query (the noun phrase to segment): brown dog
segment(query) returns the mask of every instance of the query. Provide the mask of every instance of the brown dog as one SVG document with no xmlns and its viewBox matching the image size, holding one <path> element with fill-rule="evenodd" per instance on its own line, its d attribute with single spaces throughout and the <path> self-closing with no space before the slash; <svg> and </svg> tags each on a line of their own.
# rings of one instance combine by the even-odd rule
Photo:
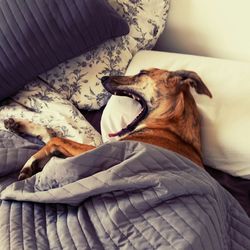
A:
<svg viewBox="0 0 250 250">
<path fill-rule="evenodd" d="M 121 136 L 121 140 L 133 140 L 153 144 L 176 152 L 188 158 L 201 167 L 203 167 L 201 152 L 200 131 L 200 121 L 198 111 L 193 97 L 190 92 L 190 87 L 193 87 L 197 93 L 206 95 L 212 97 L 210 92 L 198 75 L 194 72 L 184 70 L 171 72 L 166 70 L 154 69 L 140 71 L 138 75 L 132 76 L 102 77 L 102 83 L 106 90 L 115 95 L 123 95 L 131 97 L 140 102 L 142 106 L 142 111 L 134 121 L 125 128 L 115 134 L 111 134 L 111 136 Z M 94 149 L 94 146 L 80 144 L 70 140 L 57 137 L 54 137 L 40 150 L 30 158 L 21 170 L 19 180 L 27 178 L 41 170 L 38 163 L 43 160 L 59 153 L 65 157 L 74 156 L 90 150 Z M 7 127 L 15 127 L 13 119 L 5 122 Z M 25 123 L 21 123 L 22 130 L 25 131 Z M 7 125 L 12 122 L 12 126 Z"/>
</svg>

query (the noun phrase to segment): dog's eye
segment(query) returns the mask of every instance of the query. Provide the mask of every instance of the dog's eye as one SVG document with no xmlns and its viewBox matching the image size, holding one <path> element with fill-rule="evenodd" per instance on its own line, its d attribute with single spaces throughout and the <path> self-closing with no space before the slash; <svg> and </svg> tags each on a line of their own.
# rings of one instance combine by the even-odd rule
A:
<svg viewBox="0 0 250 250">
<path fill-rule="evenodd" d="M 149 72 L 145 70 L 142 70 L 136 75 L 139 76 L 145 75 Z"/>
</svg>

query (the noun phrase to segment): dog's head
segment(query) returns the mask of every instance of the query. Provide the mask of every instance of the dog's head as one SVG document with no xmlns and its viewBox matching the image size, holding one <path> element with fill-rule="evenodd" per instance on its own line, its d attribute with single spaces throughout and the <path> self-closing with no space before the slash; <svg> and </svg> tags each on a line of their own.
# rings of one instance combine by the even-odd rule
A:
<svg viewBox="0 0 250 250">
<path fill-rule="evenodd" d="M 157 115 L 165 115 L 165 118 L 172 119 L 181 115 L 184 111 L 186 104 L 191 102 L 195 104 L 192 96 L 190 92 L 190 87 L 194 88 L 197 93 L 206 95 L 212 97 L 210 92 L 201 79 L 195 72 L 183 70 L 175 71 L 170 71 L 153 68 L 148 70 L 142 70 L 137 74 L 133 76 L 118 76 L 102 77 L 102 83 L 106 90 L 110 92 L 111 94 L 116 95 L 128 96 L 140 102 L 143 108 L 141 115 L 137 120 L 137 125 L 139 120 L 145 117 L 148 108 L 151 113 L 157 110 Z"/>
</svg>

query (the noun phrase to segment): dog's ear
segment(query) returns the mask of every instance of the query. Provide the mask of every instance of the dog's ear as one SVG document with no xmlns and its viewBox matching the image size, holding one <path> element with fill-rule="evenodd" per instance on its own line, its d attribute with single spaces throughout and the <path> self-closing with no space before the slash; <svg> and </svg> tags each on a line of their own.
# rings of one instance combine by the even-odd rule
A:
<svg viewBox="0 0 250 250">
<path fill-rule="evenodd" d="M 180 77 L 181 79 L 178 84 L 180 84 L 177 86 L 181 89 L 179 90 L 183 90 L 188 86 L 193 87 L 196 91 L 199 94 L 203 94 L 208 96 L 211 98 L 212 98 L 212 94 L 211 93 L 202 80 L 198 75 L 198 74 L 192 71 L 183 70 L 179 70 L 170 73 L 170 77 Z"/>
</svg>

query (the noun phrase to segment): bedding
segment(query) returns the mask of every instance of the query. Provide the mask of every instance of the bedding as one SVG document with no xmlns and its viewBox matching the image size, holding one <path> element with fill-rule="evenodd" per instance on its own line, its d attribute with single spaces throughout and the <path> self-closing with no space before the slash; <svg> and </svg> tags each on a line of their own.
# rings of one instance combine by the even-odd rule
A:
<svg viewBox="0 0 250 250">
<path fill-rule="evenodd" d="M 137 74 L 142 69 L 156 67 L 171 70 L 177 70 L 181 69 L 192 70 L 199 74 L 214 97 L 211 99 L 193 92 L 194 97 L 201 115 L 201 124 L 202 148 L 204 163 L 207 165 L 234 176 L 250 179 L 250 156 L 249 151 L 250 145 L 249 141 L 250 135 L 250 118 L 249 113 L 250 101 L 249 97 L 250 91 L 250 86 L 249 82 L 250 74 L 250 64 L 248 63 L 196 56 L 172 53 L 153 51 L 140 51 L 135 55 L 128 68 L 126 74 L 131 75 Z M 127 97 L 112 96 L 103 112 L 102 121 L 102 131 L 103 141 L 109 140 L 108 133 L 119 131 L 122 125 L 135 118 L 139 109 L 140 111 L 140 105 L 135 101 Z M 128 112 L 124 107 L 130 107 L 130 112 Z"/>
<path fill-rule="evenodd" d="M 1 100 L 14 94 L 30 81 L 34 79 L 38 75 L 56 66 L 60 63 L 90 50 L 107 40 L 115 37 L 127 34 L 129 30 L 127 23 L 114 11 L 106 1 L 98 0 L 93 1 L 83 0 L 73 0 L 69 1 L 63 0 L 59 1 L 55 0 L 31 0 L 16 1 L 0 0 L 0 37 L 1 41 L 0 60 L 0 100 Z"/>
<path fill-rule="evenodd" d="M 5 164 L 8 168 L 13 170 L 12 175 L 1 177 L 1 196 L 2 202 L 0 208 L 0 235 L 1 245 L 6 249 L 21 249 L 25 247 L 31 249 L 158 249 L 247 249 L 250 244 L 250 220 L 234 198 L 204 171 L 198 168 L 189 160 L 179 155 L 164 149 L 154 146 L 137 142 L 124 141 L 105 144 L 97 149 L 75 157 L 64 159 L 55 158 L 46 165 L 44 171 L 24 181 L 15 182 L 14 174 L 16 170 L 9 157 L 1 158 L 0 162 Z M 9 144 L 16 141 L 17 136 L 5 131 L 1 131 L 0 136 Z M 8 148 L 2 144 L 0 149 L 9 154 Z M 21 155 L 28 158 L 31 153 L 27 151 Z M 23 147 L 13 147 L 18 152 Z M 16 166 L 20 163 L 17 158 Z"/>
<path fill-rule="evenodd" d="M 235 197 L 247 213 L 250 218 L 250 180 L 244 179 L 239 177 L 235 177 L 221 171 L 208 166 L 204 166 L 210 175 L 214 178 L 227 190 Z"/>
<path fill-rule="evenodd" d="M 46 77 L 42 75 L 43 78 L 39 78 L 28 84 L 14 96 L 0 104 L 0 129 L 5 130 L 3 120 L 12 117 L 19 119 L 24 119 L 45 126 L 54 130 L 58 136 L 68 138 L 78 142 L 97 146 L 102 143 L 102 139 L 100 135 L 89 123 L 79 111 L 76 106 L 85 108 L 87 110 L 100 109 L 107 101 L 109 97 L 106 92 L 104 93 L 99 81 L 100 76 L 98 72 L 103 72 L 100 74 L 109 74 L 111 70 L 115 74 L 124 72 L 130 59 L 126 59 L 126 55 L 122 51 L 127 45 L 127 39 L 132 41 L 129 54 L 131 59 L 131 50 L 134 54 L 138 49 L 146 47 L 149 48 L 154 45 L 165 25 L 169 4 L 168 0 L 156 1 L 152 9 L 152 1 L 139 1 L 137 6 L 133 1 L 129 2 L 118 0 L 110 0 L 110 3 L 113 7 L 129 25 L 131 31 L 129 36 L 124 36 L 118 39 L 111 40 L 94 50 L 79 57 L 81 61 L 75 60 L 67 61 L 50 72 L 45 73 Z M 83 106 L 77 104 L 76 100 L 72 100 L 69 96 L 64 94 L 69 90 L 71 95 L 79 93 Z M 72 85 L 68 84 L 69 77 L 73 81 Z M 123 13 L 129 9 L 129 16 Z M 79 91 L 80 85 L 85 87 L 81 90 L 84 92 Z M 114 47 L 119 46 L 115 54 Z M 62 84 L 57 88 L 56 82 Z M 141 36 L 145 38 L 142 40 L 137 38 Z M 156 14 L 156 7 L 160 9 Z M 125 62 L 124 67 L 119 64 Z M 51 8 L 55 5 L 53 0 Z M 48 80 L 49 75 L 53 78 Z M 71 61 L 74 66 L 70 65 Z M 107 14 L 111 14 L 113 10 Z M 96 63 L 92 62 L 96 59 Z M 131 15 L 133 12 L 133 19 Z M 44 77 L 48 82 L 43 79 Z"/>
<path fill-rule="evenodd" d="M 203 170 L 198 169 L 188 159 L 169 151 L 145 144 L 133 142 L 116 142 L 103 145 L 96 150 L 80 156 L 65 159 L 53 158 L 48 163 L 43 171 L 27 180 L 17 182 L 17 175 L 26 160 L 43 145 L 38 139 L 28 137 L 24 138 L 4 130 L 3 120 L 10 117 L 26 119 L 53 129 L 57 135 L 82 143 L 98 146 L 102 144 L 99 121 L 94 123 L 90 114 L 85 111 L 81 112 L 75 107 L 83 107 L 88 110 L 98 109 L 107 102 L 108 96 L 100 90 L 95 89 L 100 71 L 104 74 L 124 72 L 131 57 L 131 50 L 124 53 L 119 50 L 110 57 L 119 39 L 121 47 L 127 43 L 126 36 L 107 42 L 107 53 L 97 49 L 85 54 L 84 60 L 75 62 L 76 68 L 71 68 L 73 87 L 66 85 L 57 88 L 57 82 L 67 82 L 69 76 L 65 73 L 69 68 L 70 61 L 66 62 L 59 71 L 51 71 L 46 74 L 53 74 L 51 82 L 47 83 L 44 75 L 27 85 L 16 95 L 2 103 L 0 107 L 0 238 L 2 249 L 136 249 L 246 249 L 250 244 L 250 225 L 249 218 L 234 198 Z M 161 32 L 168 9 L 168 1 L 137 1 L 108 0 L 126 21 L 135 22 L 129 29 L 135 33 L 132 40 L 133 54 L 139 48 L 151 48 Z M 99 71 L 98 60 L 94 63 L 93 58 L 98 55 L 103 55 L 106 68 Z M 86 84 L 87 88 L 86 92 L 78 93 L 79 87 L 78 83 Z M 126 17 L 121 14 L 124 9 L 138 17 L 133 20 L 131 15 Z M 145 31 L 135 21 L 145 22 Z M 85 77 L 85 73 L 92 75 L 90 79 Z M 142 8 L 132 8 L 135 3 Z M 124 58 L 123 65 L 119 64 L 121 58 Z M 75 98 L 78 94 L 82 101 Z M 94 70 L 89 73 L 88 67 Z M 102 113 L 99 109 L 97 117 Z M 94 128 L 88 121 L 95 125 Z"/>
</svg>

